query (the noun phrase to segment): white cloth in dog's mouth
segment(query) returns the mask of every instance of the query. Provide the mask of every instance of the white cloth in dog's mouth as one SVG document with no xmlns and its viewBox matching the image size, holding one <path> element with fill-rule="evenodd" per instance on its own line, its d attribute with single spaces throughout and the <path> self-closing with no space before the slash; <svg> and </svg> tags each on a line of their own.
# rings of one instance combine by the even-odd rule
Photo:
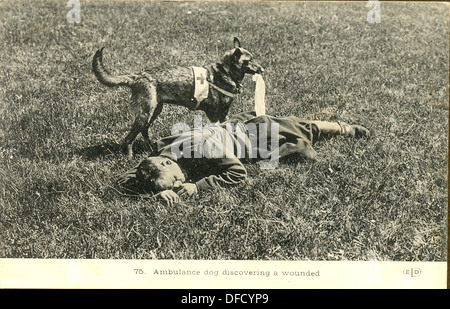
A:
<svg viewBox="0 0 450 309">
<path fill-rule="evenodd" d="M 255 108 L 256 116 L 265 115 L 265 84 L 264 80 L 260 74 L 254 74 L 252 78 L 252 80 L 256 82 L 255 89 Z"/>
</svg>

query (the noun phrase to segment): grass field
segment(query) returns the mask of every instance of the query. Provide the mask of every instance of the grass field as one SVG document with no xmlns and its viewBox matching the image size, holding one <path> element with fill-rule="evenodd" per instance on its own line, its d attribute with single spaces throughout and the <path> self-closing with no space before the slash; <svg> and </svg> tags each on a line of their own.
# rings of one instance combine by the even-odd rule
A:
<svg viewBox="0 0 450 309">
<path fill-rule="evenodd" d="M 173 3 L 135 2 L 81 2 L 81 24 L 68 24 L 66 1 L 1 1 L 0 6 L 1 21 L 0 50 L 1 76 L 0 103 L 0 258 L 218 259 L 339 260 L 445 261 L 447 237 L 448 65 L 448 4 L 382 3 L 380 24 L 367 23 L 365 2 L 342 3 L 192 2 Z M 163 68 L 174 65 L 200 65 L 210 63 L 232 46 L 233 36 L 239 36 L 242 43 L 265 68 L 267 113 L 276 116 L 297 115 L 303 118 L 346 121 L 368 127 L 373 135 L 367 139 L 335 138 L 319 142 L 315 147 L 320 156 L 317 162 L 295 161 L 281 163 L 276 170 L 262 170 L 256 165 L 247 165 L 249 178 L 245 184 L 184 200 L 172 207 L 140 197 L 130 198 L 118 191 L 115 182 L 118 176 L 147 154 L 144 146 L 131 161 L 117 149 L 133 120 L 128 105 L 130 94 L 128 89 L 109 89 L 97 82 L 91 71 L 92 57 L 97 48 L 106 46 L 104 63 L 114 73 L 133 73 L 146 68 Z M 152 128 L 150 136 L 155 139 L 168 135 L 174 122 L 193 123 L 194 113 L 180 107 L 167 106 Z M 232 108 L 232 114 L 253 108 L 253 85 L 249 77 L 243 93 Z"/>
</svg>

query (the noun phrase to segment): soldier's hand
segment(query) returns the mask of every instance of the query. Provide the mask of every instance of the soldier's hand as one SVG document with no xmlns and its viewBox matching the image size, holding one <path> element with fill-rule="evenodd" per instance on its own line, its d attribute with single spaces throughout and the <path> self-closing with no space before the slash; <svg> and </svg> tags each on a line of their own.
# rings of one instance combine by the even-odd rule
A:
<svg viewBox="0 0 450 309">
<path fill-rule="evenodd" d="M 190 183 L 185 183 L 183 184 L 182 184 L 181 188 L 178 192 L 179 195 L 182 196 L 186 195 L 190 197 L 191 197 L 197 193 L 198 191 L 196 184 Z"/>
<path fill-rule="evenodd" d="M 352 125 L 353 128 L 355 133 L 354 133 L 356 137 L 369 137 L 370 135 L 370 131 L 366 128 L 362 126 L 358 125 Z"/>
<path fill-rule="evenodd" d="M 171 190 L 164 190 L 166 191 L 162 191 L 158 194 L 160 198 L 161 198 L 166 201 L 166 202 L 168 206 L 172 206 L 174 204 L 179 202 L 180 198 L 178 194 Z"/>
</svg>

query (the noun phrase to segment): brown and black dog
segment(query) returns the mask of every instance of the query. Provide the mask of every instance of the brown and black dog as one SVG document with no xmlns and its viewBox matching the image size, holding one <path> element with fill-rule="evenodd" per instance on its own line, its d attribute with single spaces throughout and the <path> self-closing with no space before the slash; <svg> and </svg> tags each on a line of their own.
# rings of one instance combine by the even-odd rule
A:
<svg viewBox="0 0 450 309">
<path fill-rule="evenodd" d="M 192 110 L 203 110 L 211 122 L 221 122 L 225 121 L 231 105 L 235 97 L 240 91 L 245 74 L 260 74 L 264 71 L 262 67 L 254 61 L 251 53 L 242 47 L 238 38 L 234 38 L 234 48 L 226 52 L 220 61 L 203 67 L 202 75 L 196 77 L 193 67 L 175 67 L 170 69 L 153 72 L 145 70 L 138 74 L 115 76 L 111 75 L 104 67 L 102 61 L 103 48 L 95 53 L 92 64 L 94 73 L 98 80 L 103 84 L 110 87 L 117 86 L 127 86 L 132 90 L 131 103 L 136 112 L 136 117 L 131 129 L 124 142 L 124 147 L 130 157 L 133 153 L 132 147 L 134 141 L 139 133 L 149 142 L 148 129 L 161 112 L 164 104 L 174 104 L 186 107 Z M 202 99 L 194 96 L 195 90 L 194 84 L 207 83 Z"/>
</svg>

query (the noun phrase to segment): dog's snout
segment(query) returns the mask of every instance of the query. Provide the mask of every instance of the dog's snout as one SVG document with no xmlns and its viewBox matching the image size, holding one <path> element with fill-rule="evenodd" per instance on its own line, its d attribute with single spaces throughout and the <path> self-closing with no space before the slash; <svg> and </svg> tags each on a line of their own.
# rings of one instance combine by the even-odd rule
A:
<svg viewBox="0 0 450 309">
<path fill-rule="evenodd" d="M 264 72 L 264 68 L 258 63 L 254 61 L 251 61 L 247 67 L 247 73 L 252 74 L 262 74 Z"/>
<path fill-rule="evenodd" d="M 255 62 L 253 63 L 256 69 L 255 71 L 260 74 L 264 72 L 264 68 L 257 62 Z"/>
<path fill-rule="evenodd" d="M 264 68 L 262 66 L 258 65 L 257 66 L 257 70 L 256 70 L 258 74 L 262 74 L 264 72 Z"/>
</svg>

